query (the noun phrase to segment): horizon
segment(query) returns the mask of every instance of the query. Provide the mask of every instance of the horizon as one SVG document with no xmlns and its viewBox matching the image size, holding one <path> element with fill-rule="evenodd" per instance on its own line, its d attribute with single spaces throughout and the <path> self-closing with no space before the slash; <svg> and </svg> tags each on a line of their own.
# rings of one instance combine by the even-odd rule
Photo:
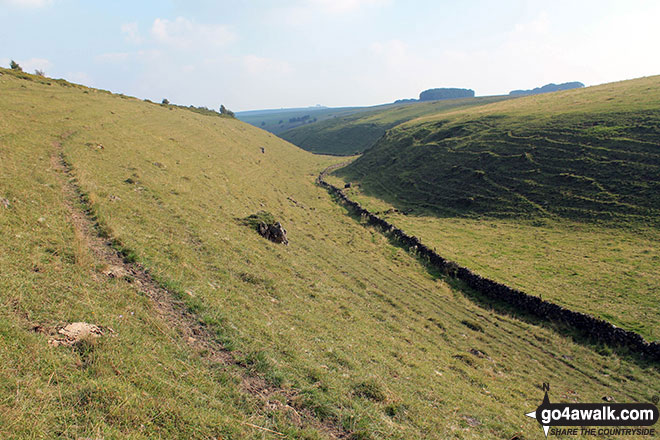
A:
<svg viewBox="0 0 660 440">
<path fill-rule="evenodd" d="M 469 88 L 479 96 L 505 95 L 516 89 L 532 89 L 546 84 L 578 81 L 589 86 L 660 74 L 660 60 L 652 56 L 654 42 L 660 40 L 660 30 L 653 24 L 660 13 L 660 4 L 643 0 L 625 4 L 614 2 L 557 2 L 551 9 L 541 2 L 505 1 L 495 9 L 483 0 L 458 5 L 419 0 L 413 4 L 394 0 L 325 0 L 291 1 L 276 6 L 264 0 L 239 5 L 203 0 L 192 3 L 174 0 L 164 2 L 150 1 L 136 5 L 123 1 L 110 5 L 84 4 L 79 0 L 0 0 L 0 41 L 5 49 L 0 55 L 0 65 L 7 66 L 13 58 L 28 72 L 43 69 L 48 76 L 158 102 L 166 97 L 171 103 L 217 108 L 222 104 L 235 112 L 316 107 L 365 107 L 391 103 L 398 99 L 416 98 L 422 90 L 441 87 Z"/>
</svg>

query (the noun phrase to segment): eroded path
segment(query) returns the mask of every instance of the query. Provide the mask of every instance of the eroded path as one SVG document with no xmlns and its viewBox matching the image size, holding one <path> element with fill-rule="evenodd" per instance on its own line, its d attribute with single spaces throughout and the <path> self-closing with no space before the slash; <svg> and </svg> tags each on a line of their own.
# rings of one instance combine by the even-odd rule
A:
<svg viewBox="0 0 660 440">
<path fill-rule="evenodd" d="M 262 377 L 249 371 L 249 367 L 239 360 L 243 357 L 240 352 L 229 350 L 220 343 L 218 339 L 176 295 L 156 282 L 147 269 L 137 262 L 130 262 L 115 249 L 113 239 L 106 236 L 98 223 L 94 218 L 87 200 L 77 183 L 74 175 L 62 152 L 61 142 L 54 142 L 53 146 L 55 150 L 51 157 L 51 167 L 61 175 L 62 187 L 72 223 L 77 235 L 83 239 L 97 261 L 105 266 L 102 272 L 105 276 L 123 279 L 134 286 L 138 291 L 149 298 L 159 316 L 179 333 L 181 337 L 193 351 L 202 354 L 206 361 L 226 367 L 227 372 L 237 377 L 240 381 L 243 391 L 258 399 L 266 410 L 283 412 L 293 424 L 301 428 L 312 428 L 333 439 L 349 438 L 350 433 L 333 420 L 320 420 L 308 409 L 300 406 L 300 394 L 296 389 L 273 386 Z M 264 427 L 248 424 L 252 428 L 260 430 L 269 435 L 283 437 L 283 434 Z"/>
</svg>

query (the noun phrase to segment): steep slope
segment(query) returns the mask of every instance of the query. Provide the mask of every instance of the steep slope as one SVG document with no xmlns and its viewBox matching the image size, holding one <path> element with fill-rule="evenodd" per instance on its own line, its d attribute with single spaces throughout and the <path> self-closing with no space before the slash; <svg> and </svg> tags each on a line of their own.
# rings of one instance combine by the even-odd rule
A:
<svg viewBox="0 0 660 440">
<path fill-rule="evenodd" d="M 440 101 L 393 104 L 363 109 L 350 115 L 340 116 L 295 128 L 278 134 L 282 138 L 308 151 L 321 154 L 344 155 L 351 155 L 360 153 L 369 148 L 389 129 L 404 122 L 426 115 L 486 104 L 510 98 L 497 96 L 498 97 L 454 99 Z"/>
<path fill-rule="evenodd" d="M 442 215 L 551 216 L 585 220 L 615 220 L 626 222 L 658 224 L 660 202 L 660 76 L 589 88 L 523 98 L 482 107 L 421 118 L 393 129 L 371 149 L 341 173 L 347 178 L 361 181 L 365 190 L 386 199 L 405 209 L 413 207 Z"/>
<path fill-rule="evenodd" d="M 550 380 L 557 398 L 597 402 L 606 392 L 618 401 L 649 401 L 660 378 L 655 366 L 597 352 L 547 328 L 481 307 L 437 274 L 427 272 L 413 257 L 345 214 L 314 181 L 319 171 L 337 159 L 312 155 L 244 123 L 146 103 L 93 90 L 16 78 L 6 73 L 0 77 L 2 197 L 11 203 L 1 210 L 0 227 L 9 240 L 0 241 L 0 287 L 1 308 L 0 431 L 3 437 L 46 436 L 124 438 L 283 438 L 277 432 L 292 438 L 505 438 L 541 435 L 537 423 L 523 415 L 540 404 L 539 383 Z M 229 365 L 201 350 L 158 312 L 159 308 L 131 277 L 109 279 L 84 238 L 77 239 L 68 204 L 77 205 L 62 189 L 71 175 L 85 196 L 81 208 L 89 209 L 128 261 L 137 260 L 155 280 L 238 362 Z M 57 329 L 59 323 L 84 320 L 112 328 L 117 336 L 104 338 L 92 351 L 48 346 L 48 336 L 31 330 L 36 324 Z M 241 221 L 260 210 L 270 211 L 288 230 L 289 246 L 270 243 Z M 63 175 L 50 161 L 61 153 L 72 169 Z M 268 385 L 270 393 L 254 392 L 258 380 Z"/>
</svg>

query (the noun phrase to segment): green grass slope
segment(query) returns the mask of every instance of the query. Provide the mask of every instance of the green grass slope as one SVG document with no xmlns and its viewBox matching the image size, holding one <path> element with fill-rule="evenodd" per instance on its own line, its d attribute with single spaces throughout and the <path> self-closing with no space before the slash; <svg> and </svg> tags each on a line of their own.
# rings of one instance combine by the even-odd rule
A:
<svg viewBox="0 0 660 440">
<path fill-rule="evenodd" d="M 307 411 L 355 439 L 449 439 L 534 438 L 542 434 L 536 422 L 524 416 L 541 402 L 540 383 L 551 381 L 553 400 L 600 401 L 605 394 L 620 402 L 647 402 L 656 394 L 660 375 L 656 367 L 577 343 L 551 329 L 479 307 L 459 287 L 424 269 L 415 259 L 351 217 L 313 182 L 319 171 L 337 159 L 313 155 L 239 121 L 208 116 L 79 87 L 70 87 L 34 77 L 20 79 L 3 70 L 0 79 L 0 196 L 10 204 L 0 207 L 0 304 L 0 435 L 4 438 L 301 438 L 333 438 L 325 429 L 300 424 L 300 413 Z M 51 158 L 62 152 L 98 221 L 128 257 L 142 263 L 240 361 L 237 365 L 225 365 L 192 348 L 129 279 L 107 278 L 82 237 L 77 237 L 62 189 L 66 177 L 54 171 Z M 47 336 L 34 327 L 55 328 L 63 322 L 84 321 L 114 328 L 116 336 L 103 338 L 91 351 L 49 346 Z M 245 216 L 267 210 L 288 229 L 289 246 L 270 243 L 244 224 Z M 296 396 L 295 402 L 282 401 L 285 395 L 257 396 L 239 378 L 247 374 Z"/>
<path fill-rule="evenodd" d="M 308 151 L 320 154 L 345 155 L 351 155 L 360 153 L 369 148 L 392 127 L 424 115 L 470 107 L 500 101 L 510 97 L 498 96 L 497 97 L 456 99 L 427 102 L 392 104 L 362 109 L 351 114 L 331 118 L 278 133 L 280 137 Z"/>
<path fill-rule="evenodd" d="M 543 216 L 590 220 L 616 220 L 622 222 L 657 224 L 660 214 L 660 76 L 525 98 L 421 118 L 393 129 L 372 148 L 340 173 L 347 178 L 361 181 L 366 191 L 392 202 L 405 209 L 414 207 L 441 215 Z"/>
<path fill-rule="evenodd" d="M 446 257 L 472 268 L 483 275 L 582 312 L 593 314 L 627 329 L 638 331 L 650 340 L 657 340 L 660 321 L 657 269 L 660 256 L 654 244 L 659 239 L 658 218 L 660 186 L 660 76 L 571 91 L 508 101 L 473 109 L 420 118 L 392 129 L 379 143 L 351 165 L 339 171 L 342 181 L 354 182 L 350 196 L 433 247 Z"/>
</svg>

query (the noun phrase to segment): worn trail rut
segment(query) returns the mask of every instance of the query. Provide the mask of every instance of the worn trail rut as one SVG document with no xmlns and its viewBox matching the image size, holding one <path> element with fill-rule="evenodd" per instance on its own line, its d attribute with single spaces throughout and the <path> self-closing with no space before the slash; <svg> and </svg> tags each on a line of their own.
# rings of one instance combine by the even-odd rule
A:
<svg viewBox="0 0 660 440">
<path fill-rule="evenodd" d="M 93 219 L 88 203 L 76 181 L 74 173 L 63 154 L 60 142 L 53 142 L 55 150 L 51 158 L 51 165 L 54 170 L 62 175 L 62 186 L 65 200 L 74 228 L 83 237 L 94 258 L 108 266 L 103 272 L 107 276 L 128 279 L 134 287 L 151 300 L 157 313 L 170 327 L 175 329 L 191 349 L 198 353 L 202 353 L 206 361 L 226 366 L 228 372 L 239 376 L 243 391 L 262 402 L 264 409 L 280 411 L 286 414 L 291 423 L 301 428 L 314 428 L 330 439 L 344 439 L 350 437 L 350 433 L 336 420 L 320 420 L 308 409 L 300 406 L 299 393 L 296 389 L 273 386 L 261 377 L 250 372 L 245 364 L 240 361 L 241 352 L 229 350 L 219 343 L 211 330 L 201 323 L 196 315 L 188 310 L 184 303 L 176 298 L 175 294 L 167 290 L 151 277 L 147 269 L 138 263 L 125 261 L 121 254 L 114 249 L 112 239 L 104 237 L 97 222 Z M 280 435 L 284 435 L 252 424 L 244 423 L 252 428 Z"/>
</svg>

